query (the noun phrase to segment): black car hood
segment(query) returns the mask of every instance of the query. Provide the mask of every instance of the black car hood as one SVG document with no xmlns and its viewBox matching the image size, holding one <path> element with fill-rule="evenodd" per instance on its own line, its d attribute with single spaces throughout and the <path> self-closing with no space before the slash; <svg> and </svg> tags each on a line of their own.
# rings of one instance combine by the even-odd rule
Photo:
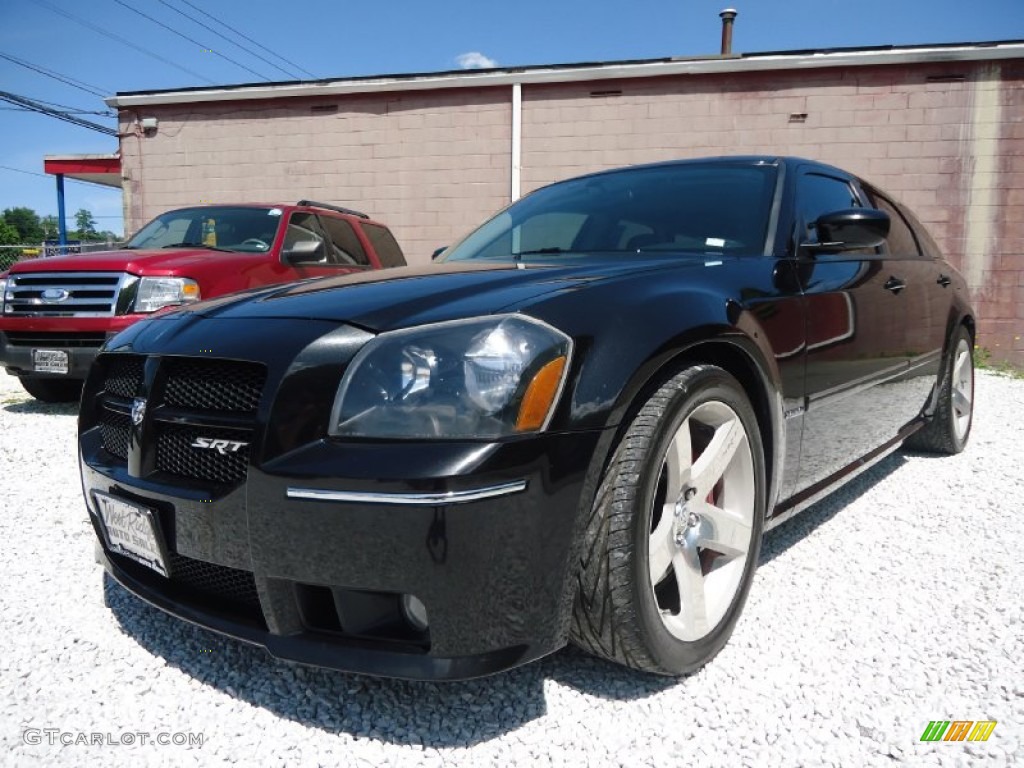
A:
<svg viewBox="0 0 1024 768">
<path fill-rule="evenodd" d="M 687 264 L 702 265 L 705 257 L 678 256 L 649 258 L 627 253 L 614 259 L 604 258 L 557 265 L 504 263 L 493 265 L 458 263 L 384 270 L 320 279 L 239 294 L 193 305 L 180 312 L 211 318 L 238 319 L 288 318 L 346 322 L 376 332 L 429 323 L 515 310 L 546 294 L 583 289 L 588 283 L 635 275 L 650 270 L 677 269 Z"/>
</svg>

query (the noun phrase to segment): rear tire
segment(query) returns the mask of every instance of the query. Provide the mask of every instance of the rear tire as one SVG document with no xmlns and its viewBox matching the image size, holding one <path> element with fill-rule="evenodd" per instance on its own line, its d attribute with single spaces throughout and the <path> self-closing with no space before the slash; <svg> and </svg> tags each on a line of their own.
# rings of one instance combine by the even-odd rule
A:
<svg viewBox="0 0 1024 768">
<path fill-rule="evenodd" d="M 700 364 L 676 374 L 643 404 L 614 452 L 596 496 L 584 535 L 571 634 L 572 641 L 584 650 L 638 670 L 673 676 L 691 673 L 710 661 L 726 643 L 742 610 L 754 574 L 763 530 L 765 503 L 765 474 L 762 444 L 756 418 L 741 385 L 722 368 Z"/>
<path fill-rule="evenodd" d="M 83 381 L 74 379 L 56 379 L 36 377 L 20 377 L 20 382 L 23 387 L 33 398 L 46 403 L 57 403 L 76 402 L 80 400 Z"/>
<path fill-rule="evenodd" d="M 954 338 L 934 416 L 928 424 L 908 438 L 905 443 L 907 448 L 924 452 L 951 455 L 959 454 L 967 444 L 973 420 L 974 382 L 974 373 L 972 341 L 967 329 L 961 326 Z"/>
</svg>

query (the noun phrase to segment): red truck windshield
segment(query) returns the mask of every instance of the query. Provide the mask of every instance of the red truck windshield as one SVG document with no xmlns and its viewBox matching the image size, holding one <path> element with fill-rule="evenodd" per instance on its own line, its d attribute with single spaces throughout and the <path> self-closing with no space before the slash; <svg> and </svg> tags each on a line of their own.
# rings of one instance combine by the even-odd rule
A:
<svg viewBox="0 0 1024 768">
<path fill-rule="evenodd" d="M 159 216 L 141 229 L 124 247 L 130 249 L 153 249 L 183 247 L 205 247 L 218 250 L 252 253 L 268 252 L 272 246 L 282 219 L 282 212 L 279 208 L 265 207 L 204 206 L 170 211 Z"/>
</svg>

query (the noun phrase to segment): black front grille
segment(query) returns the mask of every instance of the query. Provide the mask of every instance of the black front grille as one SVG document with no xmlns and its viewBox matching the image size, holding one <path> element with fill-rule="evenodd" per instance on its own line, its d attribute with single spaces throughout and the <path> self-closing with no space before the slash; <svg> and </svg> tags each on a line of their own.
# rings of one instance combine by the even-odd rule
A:
<svg viewBox="0 0 1024 768">
<path fill-rule="evenodd" d="M 114 355 L 107 358 L 106 377 L 104 387 L 107 393 L 126 398 L 133 398 L 141 385 L 143 377 L 144 358 L 136 355 Z"/>
<path fill-rule="evenodd" d="M 113 455 L 122 459 L 127 460 L 130 441 L 131 429 L 130 417 L 121 413 L 104 409 L 100 418 L 100 433 L 104 449 Z"/>
<path fill-rule="evenodd" d="M 58 333 L 40 332 L 15 332 L 7 331 L 6 335 L 9 344 L 13 346 L 34 347 L 89 348 L 101 346 L 106 339 L 106 334 L 102 332 L 97 333 L 83 332 L 62 332 Z"/>
<path fill-rule="evenodd" d="M 197 560 L 172 552 L 168 563 L 172 582 L 227 602 L 258 608 L 260 604 L 254 576 L 251 572 Z"/>
<path fill-rule="evenodd" d="M 250 431 L 220 429 L 172 424 L 161 424 L 157 440 L 156 470 L 174 475 L 226 484 L 238 483 L 245 479 L 248 464 Z M 204 438 L 210 441 L 224 441 L 221 443 L 207 443 L 207 447 L 194 446 L 198 438 Z"/>
<path fill-rule="evenodd" d="M 168 370 L 163 402 L 170 406 L 208 411 L 254 413 L 258 407 L 265 376 L 265 369 L 259 364 L 214 360 L 176 358 L 168 361 Z"/>
<path fill-rule="evenodd" d="M 177 477 L 226 485 L 235 485 L 245 480 L 253 425 L 266 375 L 265 367 L 256 363 L 216 359 L 167 357 L 160 359 L 155 378 L 147 387 L 144 381 L 147 357 L 140 355 L 114 353 L 101 356 L 104 374 L 97 416 L 103 446 L 107 452 L 127 462 L 133 429 L 129 415 L 134 399 L 148 388 L 153 393 L 146 404 L 142 464 L 148 467 L 151 456 L 157 472 Z"/>
</svg>

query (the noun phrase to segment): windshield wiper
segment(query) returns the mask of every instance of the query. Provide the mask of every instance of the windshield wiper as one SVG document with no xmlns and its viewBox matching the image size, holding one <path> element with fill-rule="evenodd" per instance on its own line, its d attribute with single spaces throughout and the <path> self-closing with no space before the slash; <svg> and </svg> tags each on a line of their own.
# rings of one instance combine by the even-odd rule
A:
<svg viewBox="0 0 1024 768">
<path fill-rule="evenodd" d="M 170 244 L 160 247 L 163 249 L 187 247 L 192 248 L 199 248 L 223 252 L 234 253 L 233 251 L 203 243 L 196 243 L 183 242 L 179 243 Z"/>
</svg>

